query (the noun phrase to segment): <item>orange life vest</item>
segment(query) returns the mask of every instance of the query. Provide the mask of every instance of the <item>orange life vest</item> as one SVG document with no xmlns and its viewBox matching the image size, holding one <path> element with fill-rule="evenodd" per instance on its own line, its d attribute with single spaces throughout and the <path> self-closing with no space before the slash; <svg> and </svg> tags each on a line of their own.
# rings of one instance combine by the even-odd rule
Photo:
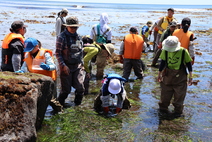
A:
<svg viewBox="0 0 212 142">
<path fill-rule="evenodd" d="M 183 29 L 178 29 L 174 31 L 172 35 L 178 37 L 180 44 L 181 42 L 181 47 L 185 48 L 185 49 L 189 50 L 189 46 L 190 40 L 191 35 L 193 35 L 193 33 L 189 31 L 188 30 L 185 34 L 183 31 Z"/>
<path fill-rule="evenodd" d="M 23 44 L 24 44 L 24 37 L 20 34 L 12 33 L 8 33 L 10 34 L 6 35 L 2 43 L 2 48 L 4 49 L 8 49 L 9 47 L 9 43 L 14 39 L 20 39 Z"/>
<path fill-rule="evenodd" d="M 125 36 L 124 43 L 124 58 L 133 59 L 140 59 L 141 57 L 141 53 L 142 55 L 144 41 L 142 37 L 136 34 L 129 34 Z"/>
<path fill-rule="evenodd" d="M 23 49 L 24 47 L 24 37 L 20 34 L 14 33 L 10 33 L 6 35 L 2 43 L 2 65 L 1 67 L 3 71 L 12 71 L 12 72 L 14 71 L 12 61 L 13 51 L 14 49 L 8 45 L 10 44 L 12 40 L 17 39 L 19 39 L 22 44 L 23 44 Z M 23 50 L 21 51 L 22 53 L 21 53 L 22 55 L 22 60 L 21 64 L 23 63 Z"/>
<path fill-rule="evenodd" d="M 56 70 L 51 71 L 45 70 L 36 70 L 32 69 L 33 60 L 36 59 L 44 59 L 45 61 L 45 56 L 43 55 L 47 52 L 50 53 L 51 56 L 53 56 L 53 55 L 52 51 L 47 49 L 41 48 L 39 52 L 37 54 L 35 58 L 32 58 L 32 56 L 28 51 L 25 55 L 25 57 L 24 61 L 26 62 L 29 72 L 32 73 L 42 74 L 50 77 L 54 80 L 56 80 L 57 74 L 56 75 Z"/>
</svg>

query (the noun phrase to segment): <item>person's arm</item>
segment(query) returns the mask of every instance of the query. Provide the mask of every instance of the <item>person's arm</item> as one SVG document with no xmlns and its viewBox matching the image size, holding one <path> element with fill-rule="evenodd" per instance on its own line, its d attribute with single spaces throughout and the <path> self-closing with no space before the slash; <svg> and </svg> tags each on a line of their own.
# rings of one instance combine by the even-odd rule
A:
<svg viewBox="0 0 212 142">
<path fill-rule="evenodd" d="M 123 55 L 124 53 L 124 41 L 122 41 L 120 47 L 119 55 Z"/>
<path fill-rule="evenodd" d="M 164 31 L 164 30 L 161 26 L 161 25 L 163 22 L 164 18 L 161 18 L 158 23 L 157 26 L 160 31 Z"/>
<path fill-rule="evenodd" d="M 24 72 L 24 73 L 29 72 L 26 62 L 25 61 L 22 65 L 20 70 Z"/>
<path fill-rule="evenodd" d="M 112 33 L 111 29 L 106 33 L 107 35 L 107 43 L 111 43 L 112 39 Z M 108 28 L 109 28 L 109 27 L 108 26 Z"/>
<path fill-rule="evenodd" d="M 98 49 L 95 47 L 84 47 L 84 52 L 86 52 L 87 53 L 83 59 L 84 65 L 84 66 L 86 73 L 90 73 L 91 72 L 89 68 L 89 61 L 98 53 Z"/>
<path fill-rule="evenodd" d="M 60 34 L 61 30 L 62 21 L 61 21 L 60 17 L 58 17 L 56 23 L 55 28 L 56 32 L 56 36 L 58 36 Z"/>
<path fill-rule="evenodd" d="M 64 75 L 69 75 L 70 74 L 70 70 L 66 65 L 63 58 L 62 54 L 63 46 L 64 39 L 63 38 L 59 36 L 57 39 L 56 44 L 56 50 L 55 54 L 56 52 L 56 57 L 58 61 L 58 65 L 59 63 L 61 73 L 66 74 Z"/>
<path fill-rule="evenodd" d="M 49 66 L 50 67 L 49 71 L 52 71 L 56 69 L 56 66 L 54 62 L 52 57 L 51 57 L 50 53 L 46 52 L 45 55 L 45 64 Z"/>
<path fill-rule="evenodd" d="M 66 66 L 66 65 L 63 58 L 62 54 L 63 46 L 64 39 L 60 37 L 58 37 L 56 43 L 56 52 L 55 50 L 56 57 L 58 61 L 58 63 L 62 68 L 62 66 Z"/>
<path fill-rule="evenodd" d="M 189 46 L 189 53 L 193 61 L 192 62 L 192 66 L 194 64 L 195 56 L 194 48 L 194 44 L 193 41 L 190 41 Z"/>
<path fill-rule="evenodd" d="M 21 66 L 21 61 L 22 57 L 21 59 L 21 54 L 13 54 L 12 57 L 12 64 L 14 71 L 16 71 L 20 70 Z"/>
<path fill-rule="evenodd" d="M 91 30 L 90 35 L 90 37 L 95 43 L 96 39 L 96 32 L 95 27 L 97 26 L 94 25 Z"/>
<path fill-rule="evenodd" d="M 162 80 L 162 74 L 163 70 L 165 67 L 165 60 L 161 60 L 160 66 L 159 67 L 158 78 L 158 82 L 161 82 Z"/>
<path fill-rule="evenodd" d="M 16 71 L 20 70 L 21 66 L 21 64 L 23 57 L 21 56 L 24 56 L 23 53 L 24 46 L 22 42 L 18 39 L 14 39 L 14 41 L 13 39 L 9 45 L 13 50 L 12 51 L 12 57 L 11 61 L 12 59 L 12 64 L 14 71 Z"/>
<path fill-rule="evenodd" d="M 150 28 L 151 33 L 153 30 L 157 25 L 156 21 L 152 27 L 150 27 Z"/>
</svg>

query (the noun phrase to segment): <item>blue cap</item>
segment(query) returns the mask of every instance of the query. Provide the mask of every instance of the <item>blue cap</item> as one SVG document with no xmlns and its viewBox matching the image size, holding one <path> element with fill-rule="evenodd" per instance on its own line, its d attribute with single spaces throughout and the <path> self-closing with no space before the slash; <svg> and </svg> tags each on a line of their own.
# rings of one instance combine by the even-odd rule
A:
<svg viewBox="0 0 212 142">
<path fill-rule="evenodd" d="M 38 43 L 37 39 L 33 38 L 27 38 L 24 43 L 25 49 L 24 47 L 24 52 L 29 52 L 33 50 L 36 45 L 38 45 Z"/>
</svg>

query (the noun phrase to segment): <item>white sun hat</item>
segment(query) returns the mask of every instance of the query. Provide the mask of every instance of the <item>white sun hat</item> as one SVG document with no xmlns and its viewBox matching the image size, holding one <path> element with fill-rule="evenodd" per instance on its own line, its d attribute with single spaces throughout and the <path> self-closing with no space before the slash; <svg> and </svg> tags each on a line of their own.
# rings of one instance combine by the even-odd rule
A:
<svg viewBox="0 0 212 142">
<path fill-rule="evenodd" d="M 121 89 L 121 85 L 120 80 L 116 79 L 111 79 L 109 83 L 108 90 L 111 94 L 116 94 L 120 93 Z"/>
<path fill-rule="evenodd" d="M 169 52 L 174 52 L 180 50 L 180 45 L 181 45 L 177 37 L 175 36 L 168 36 L 162 43 L 163 47 L 161 48 Z"/>
</svg>

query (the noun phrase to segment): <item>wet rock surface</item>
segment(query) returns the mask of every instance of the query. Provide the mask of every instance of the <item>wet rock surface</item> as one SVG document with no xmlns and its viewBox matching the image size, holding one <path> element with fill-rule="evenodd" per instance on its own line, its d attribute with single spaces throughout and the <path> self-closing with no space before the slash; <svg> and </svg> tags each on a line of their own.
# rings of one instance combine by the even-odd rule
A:
<svg viewBox="0 0 212 142">
<path fill-rule="evenodd" d="M 54 87 L 54 83 L 51 78 L 42 75 L 25 73 L 25 74 L 16 73 L 8 72 L 0 72 L 0 119 L 1 117 L 0 126 L 0 141 L 22 141 L 26 142 L 27 141 L 31 142 L 36 141 L 37 136 L 36 132 L 41 126 L 45 113 L 47 107 L 51 99 L 52 95 L 51 96 Z"/>
</svg>

